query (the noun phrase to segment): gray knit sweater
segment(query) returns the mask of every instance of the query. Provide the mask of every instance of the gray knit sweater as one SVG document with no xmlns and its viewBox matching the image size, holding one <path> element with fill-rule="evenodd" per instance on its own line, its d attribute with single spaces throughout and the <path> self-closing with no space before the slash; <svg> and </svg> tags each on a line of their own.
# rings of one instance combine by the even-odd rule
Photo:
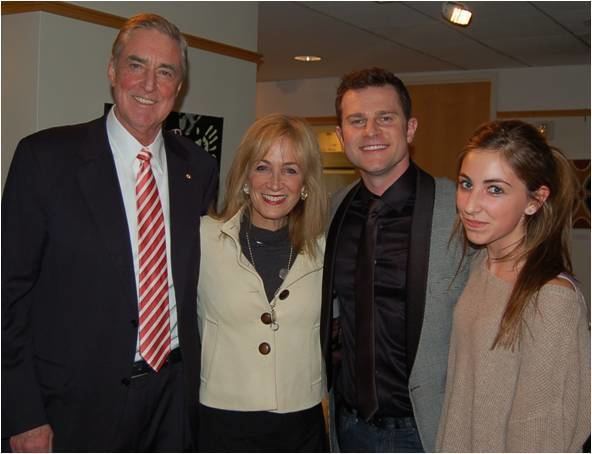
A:
<svg viewBox="0 0 592 454">
<path fill-rule="evenodd" d="M 525 316 L 525 328 L 519 348 L 513 352 L 505 349 L 490 349 L 499 327 L 499 323 L 512 286 L 496 277 L 486 269 L 484 256 L 476 261 L 466 287 L 455 309 L 449 356 L 445 401 L 437 441 L 437 450 L 447 452 L 579 452 L 590 431 L 590 337 L 586 304 L 580 293 L 568 288 L 549 284 L 541 288 L 537 309 L 530 305 Z"/>
</svg>

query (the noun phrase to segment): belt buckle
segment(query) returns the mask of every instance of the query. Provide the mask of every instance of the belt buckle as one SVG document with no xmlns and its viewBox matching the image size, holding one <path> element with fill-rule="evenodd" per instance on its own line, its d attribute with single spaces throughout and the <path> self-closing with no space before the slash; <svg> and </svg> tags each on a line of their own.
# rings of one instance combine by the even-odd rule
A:
<svg viewBox="0 0 592 454">
<path fill-rule="evenodd" d="M 382 428 L 383 424 L 383 418 L 379 416 L 374 416 L 367 422 L 371 425 L 377 428 Z"/>
<path fill-rule="evenodd" d="M 150 373 L 148 372 L 140 372 L 140 373 L 132 375 L 130 378 L 131 380 L 136 379 L 141 377 L 146 376 Z"/>
<path fill-rule="evenodd" d="M 150 367 L 145 361 L 141 360 L 136 363 L 132 366 L 132 374 L 129 379 L 134 379 L 142 377 L 147 375 L 151 372 Z"/>
</svg>

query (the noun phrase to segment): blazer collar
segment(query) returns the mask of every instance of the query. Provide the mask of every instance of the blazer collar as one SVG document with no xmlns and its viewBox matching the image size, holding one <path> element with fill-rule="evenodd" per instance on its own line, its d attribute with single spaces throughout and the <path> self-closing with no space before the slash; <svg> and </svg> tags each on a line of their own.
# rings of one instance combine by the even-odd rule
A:
<svg viewBox="0 0 592 454">
<path fill-rule="evenodd" d="M 136 305 L 137 297 L 129 232 L 126 215 L 115 166 L 106 130 L 106 116 L 88 123 L 88 136 L 81 144 L 80 152 L 84 162 L 79 171 L 78 176 L 80 186 L 99 231 L 99 239 L 112 257 L 126 295 Z M 171 262 L 178 307 L 182 307 L 187 270 L 190 259 L 192 240 L 196 234 L 199 214 L 195 212 L 195 192 L 193 187 L 194 181 L 185 177 L 193 172 L 189 162 L 188 150 L 180 145 L 172 133 L 164 131 L 163 135 L 167 160 L 169 192 L 171 242 Z"/>
<path fill-rule="evenodd" d="M 118 270 L 117 274 L 120 278 L 120 283 L 128 301 L 130 301 L 130 309 L 135 308 L 137 299 L 136 292 L 132 253 L 124 205 L 112 153 L 109 145 L 105 123 L 105 116 L 88 124 L 87 136 L 80 142 L 80 151 L 83 161 L 77 175 L 81 191 L 99 232 L 97 239 L 112 258 L 114 268 Z"/>
<path fill-rule="evenodd" d="M 409 371 L 411 371 L 414 363 L 423 324 L 423 320 L 427 291 L 427 281 L 430 255 L 431 231 L 435 194 L 435 182 L 433 177 L 417 167 L 416 190 L 416 199 L 412 217 L 409 239 L 409 246 L 406 283 L 407 292 L 406 309 L 407 362 Z"/>
<path fill-rule="evenodd" d="M 195 250 L 198 246 L 199 219 L 200 213 L 196 210 L 200 202 L 195 200 L 197 192 L 195 186 L 201 183 L 191 176 L 197 171 L 191 164 L 189 150 L 180 143 L 181 138 L 176 138 L 174 134 L 168 131 L 163 131 L 168 174 L 170 219 L 169 219 L 171 243 L 171 263 L 178 310 L 180 317 L 184 309 L 185 291 L 187 287 L 184 283 L 192 281 L 192 277 L 187 275 L 191 268 L 190 264 Z M 189 306 L 195 302 L 187 302 Z"/>
<path fill-rule="evenodd" d="M 323 256 L 321 252 L 314 257 L 311 257 L 303 253 L 299 253 L 296 257 L 286 280 L 281 287 L 292 284 L 297 280 L 310 273 L 323 268 Z M 237 259 L 246 266 L 249 266 L 249 262 L 244 255 L 241 250 L 239 235 L 240 229 L 240 223 L 245 207 L 243 207 L 231 218 L 221 226 L 221 232 L 229 236 L 234 240 L 237 250 Z M 325 239 L 319 239 L 320 245 L 320 252 L 323 251 L 322 244 Z"/>
</svg>

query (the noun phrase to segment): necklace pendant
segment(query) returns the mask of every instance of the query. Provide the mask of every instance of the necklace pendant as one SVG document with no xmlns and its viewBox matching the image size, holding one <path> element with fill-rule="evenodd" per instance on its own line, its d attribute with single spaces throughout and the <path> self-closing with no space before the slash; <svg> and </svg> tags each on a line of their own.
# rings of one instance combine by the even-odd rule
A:
<svg viewBox="0 0 592 454">
<path fill-rule="evenodd" d="M 279 271 L 279 278 L 283 280 L 287 277 L 289 270 L 285 268 L 281 268 Z"/>
</svg>

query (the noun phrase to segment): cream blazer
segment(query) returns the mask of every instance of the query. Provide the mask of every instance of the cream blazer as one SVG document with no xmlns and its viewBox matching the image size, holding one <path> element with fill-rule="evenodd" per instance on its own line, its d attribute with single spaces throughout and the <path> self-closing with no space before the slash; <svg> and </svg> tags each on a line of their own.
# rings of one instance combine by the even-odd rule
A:
<svg viewBox="0 0 592 454">
<path fill-rule="evenodd" d="M 200 333 L 202 344 L 200 402 L 208 407 L 239 411 L 268 411 L 284 413 L 307 409 L 319 403 L 327 390 L 320 343 L 320 318 L 324 239 L 319 239 L 319 255 L 313 259 L 301 253 L 297 256 L 287 277 L 274 297 L 277 322 L 279 327 L 276 331 L 262 321 L 262 314 L 270 312 L 270 304 L 267 299 L 262 280 L 240 249 L 239 234 L 241 212 L 225 223 L 206 217 L 201 220 L 201 265 L 198 288 L 198 312 Z"/>
</svg>

